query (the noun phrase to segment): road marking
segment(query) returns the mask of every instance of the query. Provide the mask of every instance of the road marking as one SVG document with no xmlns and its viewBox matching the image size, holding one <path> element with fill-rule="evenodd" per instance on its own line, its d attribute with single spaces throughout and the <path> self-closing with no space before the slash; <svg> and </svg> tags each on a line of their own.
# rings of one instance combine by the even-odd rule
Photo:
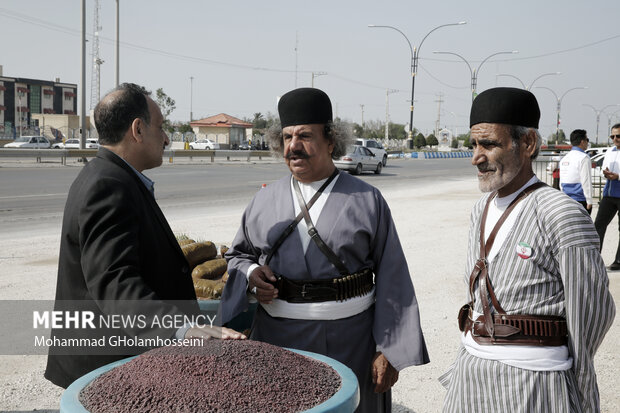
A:
<svg viewBox="0 0 620 413">
<path fill-rule="evenodd" d="M 0 197 L 0 199 L 6 199 L 25 198 L 45 197 L 60 196 L 64 196 L 68 194 L 66 193 L 58 193 L 54 194 L 46 194 L 28 195 L 24 195 L 8 196 Z"/>
</svg>

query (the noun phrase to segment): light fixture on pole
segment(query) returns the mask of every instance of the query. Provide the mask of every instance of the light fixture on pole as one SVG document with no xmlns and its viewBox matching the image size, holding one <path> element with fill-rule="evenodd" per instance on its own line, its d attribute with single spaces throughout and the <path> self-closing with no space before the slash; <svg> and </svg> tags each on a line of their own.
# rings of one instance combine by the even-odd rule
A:
<svg viewBox="0 0 620 413">
<path fill-rule="evenodd" d="M 511 77 L 517 80 L 521 83 L 523 89 L 528 90 L 530 90 L 535 82 L 539 79 L 546 76 L 553 75 L 558 75 L 562 73 L 560 72 L 551 72 L 549 73 L 545 73 L 537 77 L 532 81 L 528 87 L 526 87 L 523 81 L 516 76 L 514 75 L 500 73 L 502 74 L 497 74 L 496 77 L 502 76 Z"/>
<path fill-rule="evenodd" d="M 553 94 L 556 99 L 557 103 L 556 110 L 557 114 L 556 127 L 556 143 L 559 143 L 559 133 L 560 119 L 561 103 L 566 94 L 570 92 L 570 91 L 582 89 L 587 89 L 587 87 L 577 87 L 569 89 L 560 97 L 551 89 L 547 87 L 538 87 L 536 88 L 548 90 L 549 91 Z"/>
<path fill-rule="evenodd" d="M 620 104 L 611 104 L 606 106 L 599 110 L 596 109 L 593 105 L 587 104 L 582 104 L 585 106 L 589 107 L 594 110 L 594 111 L 596 115 L 596 142 L 598 145 L 599 137 L 599 128 L 600 114 L 605 112 L 604 111 L 604 110 L 610 107 L 616 106 L 620 106 Z"/>
<path fill-rule="evenodd" d="M 413 120 L 414 102 L 415 80 L 417 72 L 419 53 L 420 48 L 426 39 L 431 33 L 440 28 L 449 26 L 462 25 L 466 24 L 466 21 L 462 21 L 457 23 L 444 24 L 436 27 L 427 33 L 417 47 L 413 47 L 407 36 L 402 31 L 395 27 L 387 25 L 379 25 L 369 24 L 368 28 L 387 28 L 392 29 L 400 33 L 406 40 L 409 46 L 411 53 L 411 73 L 412 79 L 410 112 L 409 131 L 409 139 L 413 139 Z"/>
<path fill-rule="evenodd" d="M 515 54 L 519 52 L 515 50 L 511 51 L 507 51 L 497 52 L 492 54 L 488 56 L 480 63 L 476 69 L 472 69 L 472 68 L 468 61 L 462 56 L 454 52 L 436 51 L 432 53 L 439 54 L 447 54 L 456 56 L 463 60 L 469 68 L 471 76 L 472 103 L 475 98 L 477 94 L 476 92 L 477 88 L 477 78 L 480 70 L 483 64 L 489 59 L 494 56 L 502 54 Z"/>
<path fill-rule="evenodd" d="M 321 76 L 323 75 L 327 75 L 327 73 L 325 72 L 312 72 L 312 76 L 311 87 L 314 88 L 314 81 L 315 77 Z"/>
</svg>

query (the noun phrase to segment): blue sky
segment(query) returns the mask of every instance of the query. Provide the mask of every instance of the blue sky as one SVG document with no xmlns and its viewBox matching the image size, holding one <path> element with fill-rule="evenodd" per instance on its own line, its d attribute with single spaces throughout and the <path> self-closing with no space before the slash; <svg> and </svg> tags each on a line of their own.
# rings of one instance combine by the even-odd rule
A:
<svg viewBox="0 0 620 413">
<path fill-rule="evenodd" d="M 410 49 L 404 37 L 391 29 L 368 28 L 368 24 L 397 26 L 415 47 L 434 26 L 466 20 L 466 25 L 440 28 L 428 37 L 420 49 L 420 66 L 416 80 L 414 126 L 426 133 L 432 132 L 439 112 L 441 125 L 463 133 L 468 127 L 471 76 L 466 64 L 456 56 L 433 54 L 433 51 L 448 51 L 461 55 L 475 68 L 488 56 L 499 51 L 519 50 L 518 54 L 497 56 L 483 63 L 478 74 L 478 93 L 493 86 L 520 86 L 519 81 L 502 73 L 518 77 L 526 86 L 543 73 L 563 72 L 536 80 L 533 90 L 542 109 L 541 132 L 545 137 L 555 130 L 557 100 L 545 86 L 560 96 L 573 87 L 589 87 L 569 92 L 562 98 L 561 127 L 568 132 L 576 128 L 585 128 L 594 142 L 596 134 L 596 115 L 594 110 L 620 103 L 619 69 L 620 29 L 617 23 L 620 10 L 618 0 L 584 1 L 567 0 L 529 1 L 348 1 L 204 1 L 120 0 L 120 80 L 142 84 L 152 90 L 160 88 L 177 101 L 171 119 L 189 121 L 190 105 L 195 119 L 223 112 L 242 118 L 258 113 L 276 112 L 276 97 L 295 87 L 310 86 L 313 72 L 328 73 L 315 78 L 315 85 L 329 93 L 338 116 L 358 123 L 364 120 L 386 120 L 386 89 L 400 91 L 389 95 L 389 113 L 391 122 L 408 123 L 411 88 Z M 80 82 L 81 0 L 0 0 L 0 63 L 6 76 Z M 114 86 L 115 0 L 101 0 L 100 20 L 101 95 Z M 93 35 L 93 0 L 87 0 L 87 39 Z M 604 112 L 600 117 L 599 142 L 607 142 L 608 117 Z M 87 42 L 87 107 L 90 102 L 91 44 Z M 604 111 L 610 114 L 620 109 L 618 105 Z M 611 120 L 620 122 L 620 111 Z"/>
</svg>

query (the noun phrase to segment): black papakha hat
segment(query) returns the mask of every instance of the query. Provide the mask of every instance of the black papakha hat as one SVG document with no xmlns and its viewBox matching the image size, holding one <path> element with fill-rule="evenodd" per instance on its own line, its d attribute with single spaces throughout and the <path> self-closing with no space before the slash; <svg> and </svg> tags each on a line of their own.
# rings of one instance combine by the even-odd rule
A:
<svg viewBox="0 0 620 413">
<path fill-rule="evenodd" d="M 473 101 L 470 114 L 470 127 L 479 123 L 496 123 L 527 127 L 538 128 L 540 116 L 540 110 L 535 96 L 530 92 L 524 89 L 503 87 L 498 87 L 486 90 L 478 95 Z"/>
<path fill-rule="evenodd" d="M 314 88 L 299 88 L 288 92 L 281 97 L 278 103 L 278 109 L 282 128 L 289 126 L 307 124 L 324 124 L 332 121 L 332 108 L 330 100 L 326 93 L 321 90 Z"/>
</svg>

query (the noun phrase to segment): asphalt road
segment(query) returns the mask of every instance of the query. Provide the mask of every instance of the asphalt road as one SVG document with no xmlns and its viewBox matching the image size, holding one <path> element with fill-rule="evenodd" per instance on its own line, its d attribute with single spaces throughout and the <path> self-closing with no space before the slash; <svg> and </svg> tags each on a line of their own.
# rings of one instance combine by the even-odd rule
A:
<svg viewBox="0 0 620 413">
<path fill-rule="evenodd" d="M 180 206 L 186 208 L 211 206 L 246 205 L 262 184 L 268 184 L 277 180 L 289 172 L 282 160 L 252 163 L 237 162 L 198 164 L 164 164 L 159 168 L 146 171 L 145 175 L 154 180 L 156 197 L 163 210 Z M 0 228 L 8 232 L 17 231 L 21 228 L 35 229 L 39 226 L 60 225 L 64 206 L 70 186 L 82 166 L 38 166 L 0 167 Z M 365 173 L 360 177 L 381 190 L 409 187 L 413 190 L 419 185 L 425 185 L 431 180 L 457 180 L 467 176 L 475 177 L 475 173 L 469 158 L 459 159 L 390 159 L 380 175 Z"/>
</svg>

